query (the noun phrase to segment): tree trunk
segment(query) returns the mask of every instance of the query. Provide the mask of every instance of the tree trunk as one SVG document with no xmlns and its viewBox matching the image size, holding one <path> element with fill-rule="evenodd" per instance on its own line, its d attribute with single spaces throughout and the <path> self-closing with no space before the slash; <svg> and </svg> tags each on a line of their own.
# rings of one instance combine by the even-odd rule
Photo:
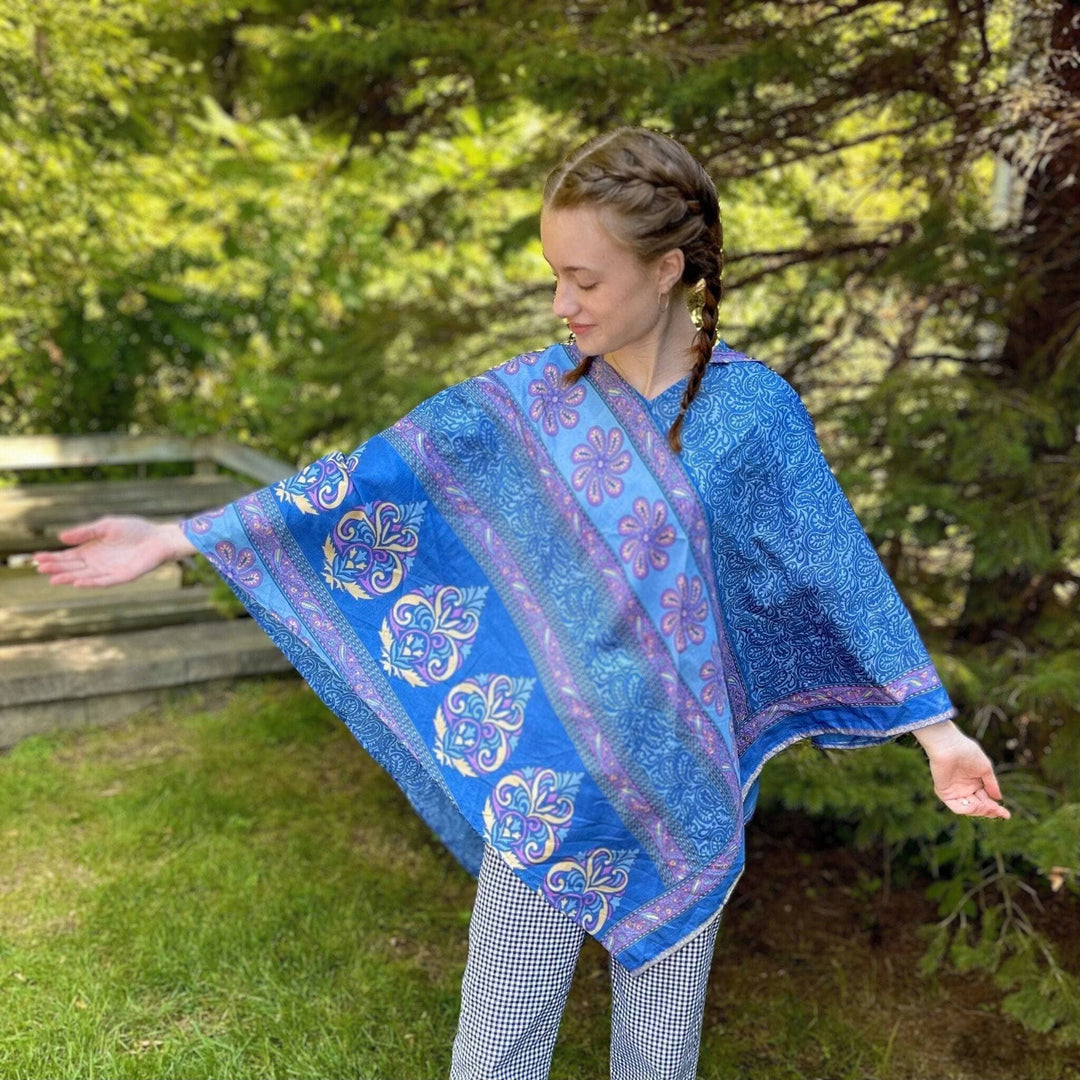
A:
<svg viewBox="0 0 1080 1080">
<path fill-rule="evenodd" d="M 1052 21 L 1044 82 L 1047 92 L 1033 121 L 1034 128 L 1050 140 L 1031 177 L 1024 197 L 1016 255 L 1016 276 L 998 373 L 993 377 L 999 401 L 1002 384 L 1016 391 L 1015 401 L 1040 403 L 1044 412 L 1056 413 L 1061 422 L 1055 425 L 1035 419 L 1028 425 L 1031 477 L 1061 461 L 1073 445 L 1080 416 L 1080 392 L 1076 379 L 1077 353 L 1080 348 L 1080 0 L 1062 0 Z M 995 631 L 1024 638 L 1039 620 L 1046 606 L 1054 603 L 1053 581 L 1068 579 L 1062 515 L 1069 504 L 1070 469 L 1065 468 L 1056 494 L 1042 481 L 1036 481 L 1049 515 L 1048 542 L 1056 563 L 1042 572 L 1017 568 L 970 580 L 965 606 L 956 626 L 956 637 L 975 643 L 987 641 Z M 1034 489 L 1026 478 L 1012 478 L 987 497 L 999 499 L 1004 510 L 1029 503 Z M 1000 550 L 1001 536 L 978 536 L 974 544 Z"/>
</svg>

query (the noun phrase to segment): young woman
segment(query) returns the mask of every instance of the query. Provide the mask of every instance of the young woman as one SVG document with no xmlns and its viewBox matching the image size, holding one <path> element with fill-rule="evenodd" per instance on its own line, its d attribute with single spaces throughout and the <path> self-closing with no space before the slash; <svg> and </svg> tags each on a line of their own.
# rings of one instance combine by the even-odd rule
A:
<svg viewBox="0 0 1080 1080">
<path fill-rule="evenodd" d="M 823 747 L 873 746 L 910 730 L 928 754 L 935 793 L 957 814 L 1008 818 L 990 761 L 953 723 L 953 708 L 908 614 L 818 448 L 812 422 L 794 391 L 778 374 L 716 339 L 722 265 L 721 221 L 715 187 L 701 165 L 675 140 L 643 129 L 621 128 L 580 146 L 550 175 L 544 192 L 540 240 L 555 277 L 554 311 L 572 330 L 572 342 L 521 355 L 437 394 L 350 454 L 330 453 L 281 483 L 175 525 L 109 516 L 60 534 L 67 550 L 37 553 L 37 566 L 54 582 L 96 587 L 130 580 L 164 561 L 202 551 L 305 678 L 393 777 L 463 865 L 479 876 L 451 1077 L 545 1078 L 583 934 L 594 934 L 610 952 L 613 998 L 611 1066 L 615 1078 L 689 1078 L 696 1073 L 706 983 L 722 907 L 743 869 L 743 838 L 765 760 L 803 737 Z"/>
</svg>

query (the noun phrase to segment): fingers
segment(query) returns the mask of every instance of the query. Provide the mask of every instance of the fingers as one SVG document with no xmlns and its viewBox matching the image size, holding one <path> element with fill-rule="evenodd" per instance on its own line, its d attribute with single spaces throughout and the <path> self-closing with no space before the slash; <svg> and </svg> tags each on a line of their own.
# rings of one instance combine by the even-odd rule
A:
<svg viewBox="0 0 1080 1080">
<path fill-rule="evenodd" d="M 113 573 L 114 574 L 100 574 L 88 576 L 83 576 L 72 582 L 73 585 L 83 587 L 106 587 L 121 583 L 128 579 Z"/>
<path fill-rule="evenodd" d="M 49 582 L 50 586 L 54 585 L 69 584 L 77 584 L 80 576 L 77 572 L 72 571 L 58 573 L 54 572 L 49 574 Z"/>
<path fill-rule="evenodd" d="M 89 565 L 77 552 L 46 552 L 35 558 L 34 565 L 39 573 L 48 576 L 50 585 L 70 584 L 75 585 L 96 585 L 102 583 L 99 579 L 112 575 L 115 571 Z"/>
<path fill-rule="evenodd" d="M 78 587 L 102 587 L 119 583 L 122 579 L 112 574 L 89 574 L 84 571 L 74 571 L 50 576 L 49 581 L 50 586 L 66 584 Z"/>
<path fill-rule="evenodd" d="M 32 562 L 40 571 L 47 573 L 59 570 L 68 570 L 76 568 L 82 561 L 82 554 L 72 550 L 44 552 L 35 553 Z"/>
<path fill-rule="evenodd" d="M 986 789 L 980 788 L 969 795 L 960 797 L 943 798 L 942 801 L 954 812 L 962 816 L 973 816 L 1008 819 L 1012 816 L 1009 810 L 994 800 Z"/>
<path fill-rule="evenodd" d="M 1002 796 L 997 780 L 991 766 L 980 778 L 986 791 L 992 798 L 1001 800 Z"/>
<path fill-rule="evenodd" d="M 101 525 L 101 518 L 92 522 L 79 524 L 58 532 L 57 536 L 65 544 L 73 545 L 102 537 L 103 531 Z"/>
<path fill-rule="evenodd" d="M 76 579 L 83 578 L 92 572 L 81 560 L 70 560 L 61 562 L 43 561 L 37 565 L 38 573 L 48 576 L 50 585 L 74 583 Z"/>
</svg>

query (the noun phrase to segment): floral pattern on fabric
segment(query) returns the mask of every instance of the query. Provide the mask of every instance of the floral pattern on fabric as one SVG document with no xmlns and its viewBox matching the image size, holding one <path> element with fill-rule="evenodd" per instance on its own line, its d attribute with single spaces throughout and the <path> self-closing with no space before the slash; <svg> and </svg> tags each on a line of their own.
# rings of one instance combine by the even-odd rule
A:
<svg viewBox="0 0 1080 1080">
<path fill-rule="evenodd" d="M 236 548 L 231 541 L 221 541 L 214 546 L 216 568 L 219 572 L 227 575 L 246 588 L 255 589 L 262 583 L 262 574 L 257 564 L 257 557 L 254 551 L 249 547 Z"/>
<path fill-rule="evenodd" d="M 336 452 L 326 455 L 307 466 L 292 477 L 281 481 L 274 488 L 276 496 L 283 502 L 289 503 L 305 514 L 313 514 L 338 508 L 344 501 L 351 489 L 350 477 L 358 463 L 363 444 L 349 455 Z"/>
<path fill-rule="evenodd" d="M 212 528 L 214 519 L 222 517 L 226 511 L 224 507 L 213 510 L 209 510 L 202 513 L 193 518 L 187 520 L 187 524 L 192 531 L 198 535 L 204 535 Z"/>
<path fill-rule="evenodd" d="M 722 712 L 726 702 L 726 692 L 724 668 L 719 647 L 715 643 L 712 647 L 712 657 L 701 666 L 700 675 L 704 683 L 702 694 L 702 700 L 704 704 L 714 706 L 718 712 Z"/>
<path fill-rule="evenodd" d="M 708 608 L 701 579 L 696 576 L 689 579 L 681 573 L 677 576 L 675 589 L 665 590 L 661 596 L 661 604 L 665 611 L 660 624 L 664 633 L 673 636 L 677 652 L 684 652 L 690 643 L 699 644 L 705 640 L 705 624 Z"/>
<path fill-rule="evenodd" d="M 620 557 L 629 564 L 634 575 L 638 578 L 644 579 L 650 570 L 663 570 L 668 565 L 669 557 L 665 549 L 673 544 L 677 535 L 675 528 L 668 520 L 666 503 L 657 500 L 650 509 L 648 500 L 639 497 L 633 501 L 633 514 L 622 517 L 619 522 L 619 534 L 626 537 L 619 548 Z"/>
<path fill-rule="evenodd" d="M 605 433 L 602 428 L 594 426 L 587 433 L 586 442 L 578 445 L 571 452 L 571 460 L 576 466 L 571 475 L 571 482 L 575 489 L 584 490 L 589 504 L 593 506 L 599 505 L 605 495 L 612 497 L 618 496 L 623 490 L 624 483 L 621 475 L 629 469 L 632 461 L 630 454 L 622 448 L 622 432 L 616 427 Z"/>
<path fill-rule="evenodd" d="M 552 863 L 546 873 L 541 890 L 549 901 L 576 921 L 588 932 L 594 934 L 601 930 L 623 896 L 630 879 L 629 871 L 639 852 L 635 850 L 613 850 L 601 847 L 590 851 L 582 858 L 563 858 Z"/>
<path fill-rule="evenodd" d="M 496 366 L 510 376 L 517 374 L 522 365 L 533 366 L 542 354 L 538 351 L 532 351 L 523 353 L 508 360 Z"/>
<path fill-rule="evenodd" d="M 531 381 L 527 391 L 533 398 L 529 410 L 530 417 L 539 424 L 547 435 L 555 435 L 561 427 L 572 428 L 577 425 L 579 417 L 577 409 L 585 399 L 586 389 L 583 385 L 563 386 L 560 369 L 554 363 L 546 363 L 543 369 L 543 378 Z"/>
<path fill-rule="evenodd" d="M 546 861 L 556 849 L 568 830 L 574 811 L 574 802 L 582 777 L 580 773 L 557 773 L 549 768 L 526 767 L 509 773 L 497 783 L 485 805 L 483 812 L 487 840 L 515 870 Z"/>
</svg>

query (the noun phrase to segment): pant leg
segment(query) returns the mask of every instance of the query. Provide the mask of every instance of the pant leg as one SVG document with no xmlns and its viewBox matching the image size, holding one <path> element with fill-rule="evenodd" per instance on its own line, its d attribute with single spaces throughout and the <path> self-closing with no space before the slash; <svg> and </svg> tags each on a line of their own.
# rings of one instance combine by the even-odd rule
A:
<svg viewBox="0 0 1080 1080">
<path fill-rule="evenodd" d="M 494 848 L 486 844 L 470 926 L 468 957 L 462 984 L 462 1008 L 452 1054 L 450 1080 L 544 1080 L 548 1075 L 556 1036 L 584 935 L 583 929 L 518 880 Z"/>
<path fill-rule="evenodd" d="M 716 918 L 710 926 L 679 948 L 637 975 L 633 975 L 611 956 L 612 999 L 611 1080 L 692 1080 L 696 1077 L 706 990 L 720 918 Z"/>
</svg>

